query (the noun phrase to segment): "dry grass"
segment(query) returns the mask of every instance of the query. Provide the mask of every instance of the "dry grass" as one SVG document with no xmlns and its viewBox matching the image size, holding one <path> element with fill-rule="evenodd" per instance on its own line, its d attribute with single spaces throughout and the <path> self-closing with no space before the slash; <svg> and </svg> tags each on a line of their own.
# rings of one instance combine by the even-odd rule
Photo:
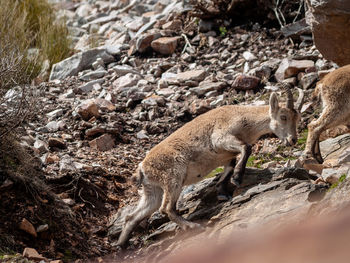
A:
<svg viewBox="0 0 350 263">
<path fill-rule="evenodd" d="M 43 61 L 49 60 L 51 65 L 60 61 L 70 54 L 70 43 L 67 37 L 68 31 L 65 25 L 64 21 L 56 21 L 53 9 L 46 0 L 18 0 L 12 1 L 4 0 L 0 0 L 0 53 L 1 57 L 0 64 L 0 88 L 8 88 L 20 84 L 27 83 L 36 76 L 40 71 Z"/>
</svg>

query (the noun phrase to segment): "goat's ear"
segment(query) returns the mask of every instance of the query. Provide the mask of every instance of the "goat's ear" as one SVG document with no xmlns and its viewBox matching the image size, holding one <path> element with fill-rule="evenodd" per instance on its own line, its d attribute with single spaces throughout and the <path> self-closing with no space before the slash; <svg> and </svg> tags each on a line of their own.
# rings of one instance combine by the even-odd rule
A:
<svg viewBox="0 0 350 263">
<path fill-rule="evenodd" d="M 270 97 L 269 103 L 270 107 L 270 114 L 274 114 L 273 115 L 277 113 L 279 108 L 279 104 L 277 94 L 274 92 L 273 92 Z"/>
</svg>

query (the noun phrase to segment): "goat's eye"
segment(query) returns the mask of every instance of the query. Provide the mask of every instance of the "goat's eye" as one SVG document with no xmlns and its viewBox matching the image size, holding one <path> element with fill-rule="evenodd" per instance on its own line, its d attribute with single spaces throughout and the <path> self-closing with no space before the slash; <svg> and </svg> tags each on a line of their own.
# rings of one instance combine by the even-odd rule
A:
<svg viewBox="0 0 350 263">
<path fill-rule="evenodd" d="M 283 115 L 279 117 L 282 119 L 280 120 L 286 121 L 287 119 L 287 117 Z"/>
</svg>

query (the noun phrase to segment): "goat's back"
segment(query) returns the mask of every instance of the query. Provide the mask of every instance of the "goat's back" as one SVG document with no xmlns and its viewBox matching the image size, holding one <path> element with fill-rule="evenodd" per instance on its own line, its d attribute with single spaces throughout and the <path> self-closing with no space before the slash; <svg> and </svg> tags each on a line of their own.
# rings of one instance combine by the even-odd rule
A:
<svg viewBox="0 0 350 263">
<path fill-rule="evenodd" d="M 327 105 L 333 107 L 342 107 L 347 106 L 350 102 L 350 65 L 348 65 L 337 69 L 333 71 L 328 74 L 318 83 L 317 88 L 320 93 L 322 100 L 325 106 Z"/>
</svg>

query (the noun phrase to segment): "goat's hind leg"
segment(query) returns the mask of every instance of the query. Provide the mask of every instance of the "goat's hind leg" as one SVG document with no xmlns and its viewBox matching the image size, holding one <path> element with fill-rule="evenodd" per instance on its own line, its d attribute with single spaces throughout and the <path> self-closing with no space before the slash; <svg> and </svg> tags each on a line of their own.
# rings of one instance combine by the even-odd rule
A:
<svg viewBox="0 0 350 263">
<path fill-rule="evenodd" d="M 195 228 L 202 228 L 200 224 L 194 223 L 186 220 L 181 216 L 177 214 L 175 210 L 177 201 L 180 195 L 182 189 L 182 185 L 176 182 L 169 182 L 169 184 L 165 185 L 163 191 L 163 197 L 162 204 L 160 210 L 160 212 L 167 215 L 169 219 L 179 225 L 179 227 L 185 230 L 188 228 L 192 229 Z"/>
<path fill-rule="evenodd" d="M 116 246 L 124 246 L 128 239 L 129 235 L 133 230 L 137 224 L 157 210 L 160 206 L 162 198 L 162 194 L 163 192 L 161 188 L 157 186 L 149 185 L 143 185 L 143 192 L 140 200 L 135 210 L 132 214 L 126 216 L 124 225 Z"/>
</svg>

